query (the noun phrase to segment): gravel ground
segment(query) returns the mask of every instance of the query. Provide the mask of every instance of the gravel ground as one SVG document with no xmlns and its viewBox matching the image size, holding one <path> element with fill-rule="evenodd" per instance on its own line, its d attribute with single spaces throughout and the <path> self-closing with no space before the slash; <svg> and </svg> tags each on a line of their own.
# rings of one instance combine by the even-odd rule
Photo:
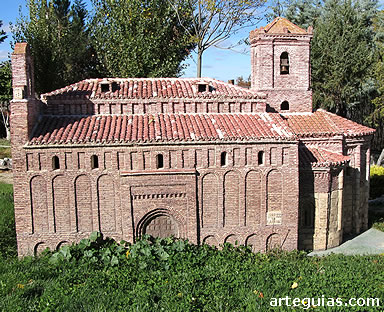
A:
<svg viewBox="0 0 384 312">
<path fill-rule="evenodd" d="M 372 228 L 352 239 L 347 241 L 341 245 L 337 247 L 322 251 L 316 251 L 309 253 L 309 256 L 321 256 L 328 255 L 332 253 L 338 254 L 353 255 L 371 255 L 380 254 L 384 253 L 384 232 Z"/>
<path fill-rule="evenodd" d="M 11 184 L 13 184 L 13 177 L 12 170 L 0 170 L 0 182 Z"/>
</svg>

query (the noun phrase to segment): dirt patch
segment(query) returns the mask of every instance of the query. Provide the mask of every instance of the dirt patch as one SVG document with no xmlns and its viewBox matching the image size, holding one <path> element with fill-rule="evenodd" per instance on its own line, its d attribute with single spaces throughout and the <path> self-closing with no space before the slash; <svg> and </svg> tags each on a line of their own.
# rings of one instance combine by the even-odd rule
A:
<svg viewBox="0 0 384 312">
<path fill-rule="evenodd" d="M 0 182 L 9 184 L 13 184 L 13 175 L 12 170 L 0 170 Z"/>
</svg>

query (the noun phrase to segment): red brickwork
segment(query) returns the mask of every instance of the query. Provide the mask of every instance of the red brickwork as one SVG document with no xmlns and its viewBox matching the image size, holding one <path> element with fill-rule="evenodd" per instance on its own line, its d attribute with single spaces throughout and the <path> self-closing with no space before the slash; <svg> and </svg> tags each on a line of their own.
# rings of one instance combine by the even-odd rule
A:
<svg viewBox="0 0 384 312">
<path fill-rule="evenodd" d="M 43 95 L 41 101 L 34 98 L 32 61 L 26 44 L 17 44 L 12 59 L 14 94 L 11 125 L 14 170 L 15 212 L 19 255 L 37 253 L 47 247 L 53 249 L 88 236 L 93 231 L 100 231 L 113 238 L 134 241 L 145 233 L 183 237 L 195 243 L 221 244 L 225 242 L 252 245 L 255 252 L 277 247 L 289 250 L 298 248 L 323 249 L 340 244 L 343 233 L 357 233 L 367 227 L 367 209 L 369 149 L 372 130 L 324 111 L 312 113 L 309 68 L 309 50 L 311 34 L 284 20 L 277 20 L 263 30 L 252 31 L 252 91 L 207 78 L 199 79 L 90 79 Z M 280 76 L 280 57 L 282 52 L 289 53 L 289 75 Z M 280 113 L 282 101 L 289 101 L 289 108 Z"/>
</svg>

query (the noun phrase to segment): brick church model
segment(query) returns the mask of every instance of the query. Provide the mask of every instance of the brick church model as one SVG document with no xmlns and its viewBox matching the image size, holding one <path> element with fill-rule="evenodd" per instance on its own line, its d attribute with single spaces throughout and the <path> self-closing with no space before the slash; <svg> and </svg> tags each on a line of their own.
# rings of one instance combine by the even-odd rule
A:
<svg viewBox="0 0 384 312">
<path fill-rule="evenodd" d="M 312 95 L 310 83 L 310 45 L 313 29 L 304 30 L 283 18 L 277 18 L 271 24 L 250 32 L 251 52 L 252 87 L 247 89 L 210 78 L 121 78 L 88 79 L 35 98 L 33 64 L 28 45 L 24 43 L 16 44 L 12 57 L 14 99 L 11 105 L 11 122 L 16 226 L 19 255 L 38 253 L 47 247 L 53 249 L 89 236 L 92 231 L 101 231 L 104 235 L 133 242 L 145 233 L 162 237 L 173 235 L 198 243 L 217 245 L 227 242 L 249 245 L 257 252 L 276 247 L 287 249 L 325 249 L 340 245 L 343 235 L 359 233 L 367 229 L 370 145 L 373 130 L 323 110 L 312 111 Z"/>
</svg>

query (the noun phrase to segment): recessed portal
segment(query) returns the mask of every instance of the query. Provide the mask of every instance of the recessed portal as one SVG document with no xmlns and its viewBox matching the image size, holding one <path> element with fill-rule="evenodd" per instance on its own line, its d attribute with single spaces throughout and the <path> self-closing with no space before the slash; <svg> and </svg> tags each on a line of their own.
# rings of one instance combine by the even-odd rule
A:
<svg viewBox="0 0 384 312">
<path fill-rule="evenodd" d="M 147 234 L 152 236 L 154 237 L 158 237 L 163 238 L 172 236 L 179 237 L 179 230 L 178 225 L 176 221 L 173 217 L 166 215 L 158 215 L 148 220 L 148 222 L 144 225 L 143 234 Z"/>
</svg>

